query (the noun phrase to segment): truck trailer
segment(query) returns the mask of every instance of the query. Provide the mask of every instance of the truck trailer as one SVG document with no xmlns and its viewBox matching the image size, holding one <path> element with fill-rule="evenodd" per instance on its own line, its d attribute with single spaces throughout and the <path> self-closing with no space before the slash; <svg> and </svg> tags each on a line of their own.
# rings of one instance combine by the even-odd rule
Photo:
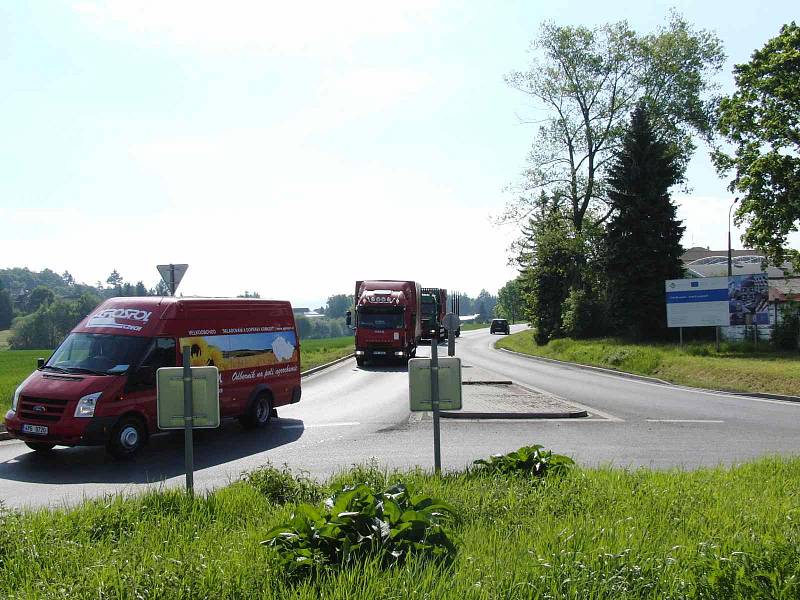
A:
<svg viewBox="0 0 800 600">
<path fill-rule="evenodd" d="M 433 328 L 432 324 L 436 322 L 438 331 L 438 339 L 444 339 L 447 333 L 443 325 L 447 306 L 447 290 L 442 288 L 421 288 L 422 330 L 421 340 L 431 340 L 431 332 Z"/>
<path fill-rule="evenodd" d="M 420 285 L 413 281 L 379 280 L 356 281 L 354 298 L 355 315 L 348 315 L 349 322 L 354 328 L 356 362 L 360 366 L 377 359 L 401 360 L 405 361 L 415 356 L 421 333 L 421 292 Z"/>
</svg>

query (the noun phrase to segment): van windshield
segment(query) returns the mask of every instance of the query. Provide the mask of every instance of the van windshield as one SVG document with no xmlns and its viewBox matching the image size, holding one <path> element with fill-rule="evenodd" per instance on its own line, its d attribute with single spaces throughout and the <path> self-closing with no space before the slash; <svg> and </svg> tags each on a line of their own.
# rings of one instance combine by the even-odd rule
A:
<svg viewBox="0 0 800 600">
<path fill-rule="evenodd" d="M 112 374 L 122 374 L 139 361 L 145 349 L 152 340 L 148 338 L 105 334 L 83 333 L 71 333 L 58 348 L 43 369 L 75 373 Z"/>
</svg>

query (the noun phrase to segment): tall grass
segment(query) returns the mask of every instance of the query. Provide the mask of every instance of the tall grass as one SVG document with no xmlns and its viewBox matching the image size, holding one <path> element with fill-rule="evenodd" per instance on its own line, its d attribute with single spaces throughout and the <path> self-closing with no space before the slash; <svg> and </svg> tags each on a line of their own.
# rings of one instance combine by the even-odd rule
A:
<svg viewBox="0 0 800 600">
<path fill-rule="evenodd" d="M 296 499 L 284 503 L 260 485 L 241 482 L 192 500 L 179 491 L 165 491 L 132 498 L 111 497 L 87 503 L 77 509 L 3 514 L 0 530 L 0 596 L 7 598 L 349 598 L 453 598 L 797 598 L 800 590 L 800 460 L 769 458 L 734 468 L 662 472 L 605 469 L 576 469 L 564 477 L 535 482 L 528 478 L 459 473 L 437 477 L 421 472 L 387 473 L 366 466 L 343 474 L 327 484 L 325 492 L 342 483 L 370 479 L 381 486 L 401 480 L 454 506 L 460 516 L 453 527 L 459 553 L 451 566 L 411 560 L 401 567 L 384 569 L 378 561 L 366 563 L 294 583 L 284 578 L 272 549 L 260 546 L 267 530 L 290 515 Z"/>
<path fill-rule="evenodd" d="M 627 372 L 656 377 L 679 384 L 716 389 L 745 392 L 761 392 L 791 395 L 800 395 L 800 353 L 774 350 L 765 344 L 756 348 L 751 344 L 723 343 L 718 353 L 713 343 L 689 343 L 682 348 L 669 344 L 633 344 L 610 338 L 586 340 L 556 339 L 543 346 L 537 346 L 530 330 L 514 334 L 498 341 L 496 347 L 570 362 L 616 369 Z"/>
</svg>

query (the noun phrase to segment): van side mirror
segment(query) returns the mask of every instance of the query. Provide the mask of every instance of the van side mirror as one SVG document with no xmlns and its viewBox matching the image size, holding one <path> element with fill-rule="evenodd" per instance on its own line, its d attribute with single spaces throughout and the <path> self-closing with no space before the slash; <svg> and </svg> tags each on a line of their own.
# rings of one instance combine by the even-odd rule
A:
<svg viewBox="0 0 800 600">
<path fill-rule="evenodd" d="M 129 386 L 150 386 L 155 385 L 155 378 L 156 372 L 154 367 L 150 366 L 141 366 L 132 373 L 129 379 Z"/>
<path fill-rule="evenodd" d="M 43 358 L 39 357 L 41 358 L 37 358 L 37 369 L 41 369 L 45 366 L 46 360 L 47 359 Z"/>
<path fill-rule="evenodd" d="M 345 312 L 346 324 L 348 327 L 352 327 L 352 312 L 350 311 Z"/>
</svg>

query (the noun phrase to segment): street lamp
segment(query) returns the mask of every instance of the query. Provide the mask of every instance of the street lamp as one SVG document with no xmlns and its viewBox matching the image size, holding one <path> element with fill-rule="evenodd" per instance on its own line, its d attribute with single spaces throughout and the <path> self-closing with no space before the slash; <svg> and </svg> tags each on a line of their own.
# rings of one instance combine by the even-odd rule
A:
<svg viewBox="0 0 800 600">
<path fill-rule="evenodd" d="M 731 236 L 731 212 L 734 206 L 738 202 L 739 198 L 734 198 L 734 199 L 729 208 L 728 219 L 728 260 L 727 264 L 728 268 L 728 277 L 732 276 L 732 259 Z"/>
</svg>

